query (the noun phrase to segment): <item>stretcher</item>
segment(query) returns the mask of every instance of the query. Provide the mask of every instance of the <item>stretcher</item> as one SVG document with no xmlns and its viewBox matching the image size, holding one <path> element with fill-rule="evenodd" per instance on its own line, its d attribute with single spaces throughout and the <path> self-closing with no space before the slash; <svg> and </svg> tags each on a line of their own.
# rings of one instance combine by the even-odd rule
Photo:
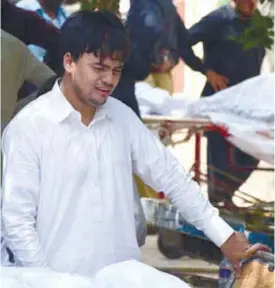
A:
<svg viewBox="0 0 275 288">
<path fill-rule="evenodd" d="M 164 139 L 164 144 L 173 146 L 182 143 L 189 141 L 192 136 L 195 136 L 194 163 L 190 172 L 194 174 L 193 178 L 198 184 L 207 183 L 208 180 L 206 175 L 202 172 L 201 149 L 202 149 L 201 145 L 203 134 L 208 131 L 215 131 L 221 134 L 225 138 L 229 137 L 228 129 L 220 125 L 214 124 L 209 118 L 205 117 L 179 117 L 167 116 L 147 115 L 143 117 L 143 121 L 151 131 L 157 131 L 167 123 L 172 124 L 173 129 L 173 133 L 181 132 L 184 136 L 183 138 L 175 142 L 168 135 L 169 139 Z M 263 202 L 259 199 L 241 191 L 236 191 L 235 197 L 236 196 L 244 201 L 249 204 L 258 204 Z M 250 167 L 244 167 L 240 168 L 235 165 L 229 151 L 229 165 L 233 165 L 236 169 L 250 169 Z M 274 171 L 274 168 L 258 168 L 259 170 L 270 171 Z M 234 178 L 234 176 L 230 175 L 225 176 L 229 178 Z M 223 183 L 218 184 L 223 186 Z M 222 170 L 218 172 L 223 173 Z"/>
</svg>

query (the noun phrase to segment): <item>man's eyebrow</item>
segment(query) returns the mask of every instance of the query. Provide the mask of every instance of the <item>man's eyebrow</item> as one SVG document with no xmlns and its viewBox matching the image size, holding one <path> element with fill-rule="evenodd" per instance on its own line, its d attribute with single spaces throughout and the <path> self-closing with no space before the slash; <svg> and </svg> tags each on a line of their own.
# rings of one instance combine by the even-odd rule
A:
<svg viewBox="0 0 275 288">
<path fill-rule="evenodd" d="M 95 62 L 90 64 L 95 65 L 102 66 L 108 68 L 109 68 L 109 66 L 101 62 Z"/>
<path fill-rule="evenodd" d="M 104 68 L 110 68 L 110 66 L 105 64 L 101 62 L 96 62 L 91 65 L 93 65 L 100 66 Z M 122 63 L 117 66 L 113 68 L 115 69 L 123 69 L 124 65 L 123 63 Z"/>
<path fill-rule="evenodd" d="M 124 65 L 125 64 L 121 64 L 117 66 L 116 65 L 115 69 L 123 69 Z"/>
</svg>

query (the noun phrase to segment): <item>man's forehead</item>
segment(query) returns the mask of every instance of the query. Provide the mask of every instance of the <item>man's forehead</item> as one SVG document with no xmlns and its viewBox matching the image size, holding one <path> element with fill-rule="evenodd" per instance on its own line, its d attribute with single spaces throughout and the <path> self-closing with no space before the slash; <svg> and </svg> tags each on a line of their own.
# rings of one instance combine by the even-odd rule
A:
<svg viewBox="0 0 275 288">
<path fill-rule="evenodd" d="M 88 56 L 91 61 L 95 63 L 99 63 L 105 65 L 123 65 L 124 63 L 123 56 L 122 58 L 121 52 L 115 52 L 111 54 L 95 53 L 88 53 Z"/>
</svg>

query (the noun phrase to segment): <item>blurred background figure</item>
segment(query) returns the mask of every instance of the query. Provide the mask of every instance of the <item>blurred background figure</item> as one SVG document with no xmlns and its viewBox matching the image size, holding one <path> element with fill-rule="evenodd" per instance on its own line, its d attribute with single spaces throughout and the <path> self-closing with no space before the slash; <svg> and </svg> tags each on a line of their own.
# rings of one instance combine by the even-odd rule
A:
<svg viewBox="0 0 275 288">
<path fill-rule="evenodd" d="M 149 55 L 151 63 L 150 71 L 151 75 L 147 78 L 147 82 L 153 86 L 167 90 L 171 95 L 173 92 L 173 80 L 171 72 L 181 59 L 193 70 L 205 74 L 211 84 L 216 85 L 217 81 L 221 82 L 225 82 L 224 77 L 210 70 L 204 64 L 194 53 L 188 40 L 187 31 L 184 24 L 175 7 L 172 1 L 168 0 L 132 0 L 127 19 L 129 28 L 133 30 L 138 30 L 132 32 L 133 36 L 131 41 L 138 41 L 137 45 L 141 51 L 145 44 L 144 38 L 149 44 Z"/>
<path fill-rule="evenodd" d="M 61 0 L 19 0 L 16 5 L 21 8 L 27 10 L 33 11 L 37 13 L 40 17 L 53 25 L 58 28 L 60 28 L 67 18 L 67 14 L 63 8 L 62 5 L 63 1 Z M 37 58 L 42 62 L 46 52 L 43 48 L 32 45 L 29 48 Z"/>
<path fill-rule="evenodd" d="M 13 4 L 6 0 L 2 0 L 1 5 L 1 25 L 2 29 L 16 37 L 27 45 L 35 45 L 40 47 L 47 51 L 56 51 L 56 45 L 59 34 L 59 30 L 52 24 L 47 22 L 39 16 L 36 12 L 32 11 L 28 11 L 17 7 Z"/>
<path fill-rule="evenodd" d="M 260 45 L 246 51 L 242 45 L 232 38 L 232 36 L 239 37 L 251 24 L 251 18 L 254 14 L 257 8 L 258 0 L 234 0 L 228 5 L 223 6 L 210 13 L 189 29 L 189 40 L 192 45 L 202 42 L 203 44 L 204 57 L 206 66 L 225 76 L 228 80 L 228 86 L 232 86 L 252 77 L 259 75 L 265 54 L 265 48 Z M 257 160 L 231 145 L 219 134 L 215 132 L 207 133 L 208 145 L 208 152 L 207 156 L 208 168 L 208 174 L 210 178 L 208 189 L 209 196 L 212 203 L 224 202 L 227 207 L 235 208 L 232 199 L 234 193 L 247 179 L 258 164 Z M 226 87 L 217 87 L 217 89 L 207 81 L 202 92 L 202 97 L 212 96 L 218 89 Z M 226 191 L 217 188 L 219 182 L 227 184 Z M 229 147 L 232 154 L 234 163 L 230 163 L 229 158 Z M 230 175 L 236 177 L 238 181 L 230 179 Z M 236 166 L 243 167 L 243 169 L 237 169 Z"/>
<path fill-rule="evenodd" d="M 54 75 L 53 71 L 43 63 L 38 60 L 29 50 L 25 44 L 18 39 L 1 29 L 1 67 L 2 71 L 1 76 L 1 95 L 2 99 L 1 108 L 1 133 L 12 117 L 18 97 L 18 91 L 26 80 L 36 86 L 43 84 L 46 80 Z"/>
</svg>

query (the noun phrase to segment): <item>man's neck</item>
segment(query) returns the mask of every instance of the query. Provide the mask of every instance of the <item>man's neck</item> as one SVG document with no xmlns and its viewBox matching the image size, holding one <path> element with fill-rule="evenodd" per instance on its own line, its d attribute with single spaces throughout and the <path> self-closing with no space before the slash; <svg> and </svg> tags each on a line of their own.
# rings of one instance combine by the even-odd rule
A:
<svg viewBox="0 0 275 288">
<path fill-rule="evenodd" d="M 235 10 L 236 16 L 237 14 L 241 21 L 242 20 L 246 20 L 250 18 L 252 18 L 241 13 L 241 11 L 240 11 L 235 3 L 236 2 L 231 1 L 233 2 L 231 3 L 234 10 Z"/>
<path fill-rule="evenodd" d="M 96 108 L 86 105 L 80 101 L 76 95 L 69 79 L 67 77 L 65 74 L 60 83 L 60 89 L 64 96 L 76 111 L 78 111 L 81 115 L 82 122 L 87 126 L 90 124 L 94 117 L 96 112 Z"/>
</svg>

